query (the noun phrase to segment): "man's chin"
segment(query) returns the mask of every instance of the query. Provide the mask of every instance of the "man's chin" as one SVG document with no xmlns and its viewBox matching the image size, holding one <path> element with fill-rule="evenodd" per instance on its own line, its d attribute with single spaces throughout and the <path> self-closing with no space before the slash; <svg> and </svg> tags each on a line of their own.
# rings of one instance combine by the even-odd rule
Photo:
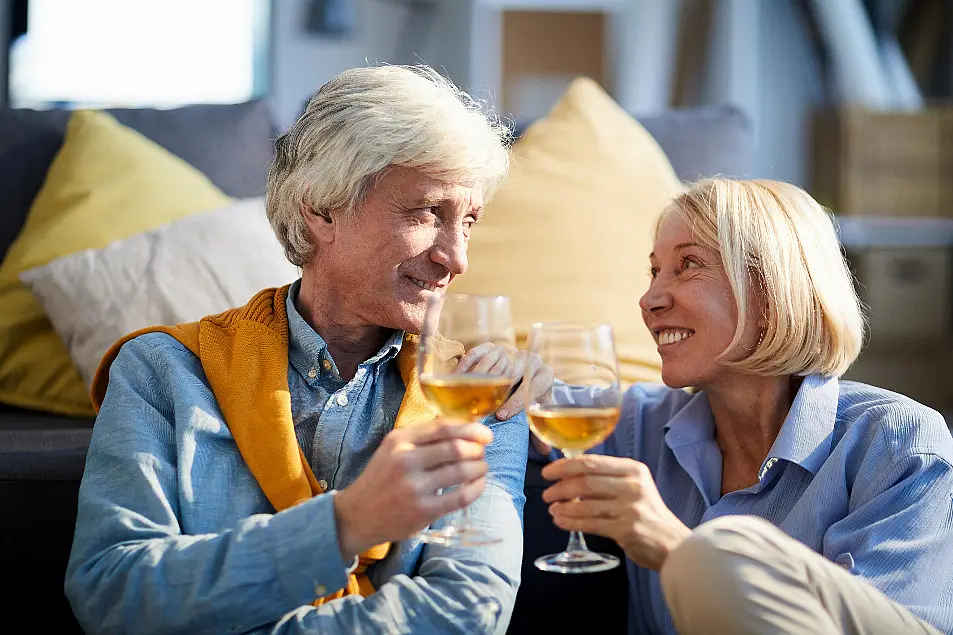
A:
<svg viewBox="0 0 953 635">
<path fill-rule="evenodd" d="M 409 334 L 419 335 L 423 329 L 423 326 L 426 313 L 426 302 L 419 303 L 403 303 L 393 312 L 389 327 L 398 330 L 403 331 Z"/>
</svg>

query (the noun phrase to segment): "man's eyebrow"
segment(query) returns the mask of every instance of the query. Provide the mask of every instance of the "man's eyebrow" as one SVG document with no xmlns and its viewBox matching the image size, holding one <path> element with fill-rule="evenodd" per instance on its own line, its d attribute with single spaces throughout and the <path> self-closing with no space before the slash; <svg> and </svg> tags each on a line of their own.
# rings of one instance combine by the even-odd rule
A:
<svg viewBox="0 0 953 635">
<path fill-rule="evenodd" d="M 426 194 L 414 197 L 410 197 L 410 207 L 417 207 L 440 206 L 446 203 L 449 199 L 446 195 L 440 194 Z"/>
</svg>

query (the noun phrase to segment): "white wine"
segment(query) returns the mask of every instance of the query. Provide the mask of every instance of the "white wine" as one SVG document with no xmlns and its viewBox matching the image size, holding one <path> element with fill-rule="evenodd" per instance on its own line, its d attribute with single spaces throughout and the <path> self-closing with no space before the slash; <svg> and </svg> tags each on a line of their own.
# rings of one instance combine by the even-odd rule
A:
<svg viewBox="0 0 953 635">
<path fill-rule="evenodd" d="M 479 374 L 450 374 L 438 376 L 423 375 L 420 379 L 422 390 L 429 402 L 434 405 L 443 417 L 470 421 L 480 419 L 490 414 L 500 407 L 506 399 L 512 382 L 508 377 L 495 375 Z"/>
<path fill-rule="evenodd" d="M 564 450 L 580 452 L 590 449 L 605 440 L 615 428 L 619 415 L 619 408 L 613 407 L 561 406 L 542 406 L 537 404 L 530 407 L 527 411 L 531 429 L 538 437 L 551 446 Z"/>
</svg>

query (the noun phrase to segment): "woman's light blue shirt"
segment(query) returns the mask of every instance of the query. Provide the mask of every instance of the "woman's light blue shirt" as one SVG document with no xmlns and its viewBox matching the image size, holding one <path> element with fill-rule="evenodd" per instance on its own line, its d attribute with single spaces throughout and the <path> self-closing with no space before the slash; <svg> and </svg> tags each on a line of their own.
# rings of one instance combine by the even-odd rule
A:
<svg viewBox="0 0 953 635">
<path fill-rule="evenodd" d="M 637 459 L 649 466 L 665 503 L 689 528 L 724 515 L 754 515 L 765 518 L 824 557 L 845 567 L 944 632 L 953 632 L 953 440 L 943 418 L 936 412 L 906 397 L 867 385 L 816 376 L 805 377 L 780 432 L 760 470 L 759 482 L 748 488 L 721 496 L 722 458 L 706 393 L 692 394 L 655 385 L 636 385 L 627 392 L 618 427 L 599 452 Z M 630 600 L 630 634 L 676 634 L 664 599 L 657 572 L 642 569 L 629 560 Z"/>
</svg>

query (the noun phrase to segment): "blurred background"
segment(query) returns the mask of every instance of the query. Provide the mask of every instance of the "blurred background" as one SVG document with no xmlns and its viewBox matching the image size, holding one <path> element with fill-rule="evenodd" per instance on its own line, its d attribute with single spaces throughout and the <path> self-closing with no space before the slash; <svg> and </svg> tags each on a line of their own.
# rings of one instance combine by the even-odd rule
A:
<svg viewBox="0 0 953 635">
<path fill-rule="evenodd" d="M 623 108 L 637 117 L 708 105 L 731 105 L 744 115 L 755 143 L 745 176 L 781 179 L 801 185 L 838 215 L 844 244 L 871 315 L 869 348 L 850 376 L 901 391 L 948 413 L 953 410 L 953 110 L 947 104 L 953 92 L 953 0 L 0 0 L 0 103 L 13 108 L 158 107 L 265 100 L 279 129 L 289 127 L 309 96 L 319 85 L 346 68 L 377 62 L 431 64 L 513 121 L 529 121 L 545 114 L 573 78 L 583 75 L 596 79 Z"/>
</svg>

